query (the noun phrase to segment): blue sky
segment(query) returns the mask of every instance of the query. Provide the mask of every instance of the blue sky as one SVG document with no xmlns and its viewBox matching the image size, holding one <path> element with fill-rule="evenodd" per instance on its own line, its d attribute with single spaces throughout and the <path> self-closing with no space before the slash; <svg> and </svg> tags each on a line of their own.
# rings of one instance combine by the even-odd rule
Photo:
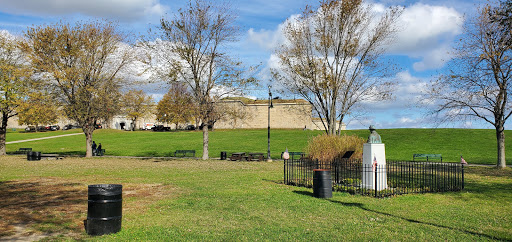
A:
<svg viewBox="0 0 512 242">
<path fill-rule="evenodd" d="M 372 124 L 379 128 L 419 128 L 436 126 L 434 119 L 427 115 L 425 107 L 416 104 L 422 100 L 421 92 L 426 83 L 445 71 L 445 63 L 450 60 L 450 49 L 461 32 L 465 16 L 472 15 L 477 5 L 486 1 L 457 0 L 451 1 L 427 0 L 420 1 L 406 0 L 374 0 L 368 2 L 380 6 L 401 5 L 405 7 L 400 21 L 401 31 L 394 42 L 388 48 L 387 57 L 401 67 L 395 78 L 399 84 L 395 91 L 395 99 L 389 102 L 366 104 L 365 112 L 359 116 L 346 120 L 350 129 L 365 128 Z M 4 29 L 13 34 L 20 34 L 29 26 L 56 22 L 61 20 L 73 22 L 78 20 L 92 18 L 102 18 L 118 21 L 121 28 L 134 34 L 145 34 L 150 26 L 154 27 L 163 15 L 172 13 L 186 4 L 187 0 L 14 0 L 0 0 L 0 29 Z M 299 0 L 234 0 L 230 2 L 238 18 L 237 23 L 241 28 L 240 41 L 232 45 L 231 54 L 250 65 L 262 63 L 260 77 L 264 81 L 268 80 L 267 69 L 277 64 L 272 52 L 282 41 L 281 26 L 289 17 L 299 14 L 306 5 L 316 5 L 319 1 Z M 493 128 L 489 125 L 478 121 L 442 124 L 442 127 Z M 249 91 L 249 95 L 259 98 L 267 98 L 266 84 Z M 163 94 L 161 90 L 151 90 L 152 94 L 157 98 Z M 284 93 L 282 98 L 294 98 Z"/>
</svg>

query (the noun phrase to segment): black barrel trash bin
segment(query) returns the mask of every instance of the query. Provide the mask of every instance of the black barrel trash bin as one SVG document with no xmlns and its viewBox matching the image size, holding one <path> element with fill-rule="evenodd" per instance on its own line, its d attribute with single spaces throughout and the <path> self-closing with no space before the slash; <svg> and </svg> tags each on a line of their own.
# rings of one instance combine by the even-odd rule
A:
<svg viewBox="0 0 512 242">
<path fill-rule="evenodd" d="M 85 222 L 85 229 L 88 235 L 100 235 L 116 233 L 121 230 L 122 210 L 122 185 L 118 184 L 97 184 L 88 186 L 88 206 L 87 219 Z"/>
<path fill-rule="evenodd" d="M 227 153 L 228 152 L 222 151 L 220 155 L 220 159 L 222 160 L 226 160 L 227 158 Z"/>
<path fill-rule="evenodd" d="M 330 170 L 324 169 L 314 169 L 313 180 L 313 191 L 314 197 L 321 198 L 331 198 L 332 196 L 332 182 Z"/>
<path fill-rule="evenodd" d="M 41 160 L 41 152 L 38 152 L 30 151 L 28 152 L 27 153 L 27 159 L 28 161 Z"/>
</svg>

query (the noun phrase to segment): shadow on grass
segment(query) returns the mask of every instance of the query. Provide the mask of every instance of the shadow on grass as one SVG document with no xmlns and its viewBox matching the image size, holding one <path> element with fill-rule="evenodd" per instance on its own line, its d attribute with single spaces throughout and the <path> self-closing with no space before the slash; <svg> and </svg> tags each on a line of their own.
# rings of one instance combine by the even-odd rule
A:
<svg viewBox="0 0 512 242">
<path fill-rule="evenodd" d="M 301 195 L 313 197 L 314 195 L 314 193 L 313 192 L 305 191 L 294 191 L 292 192 L 300 195 Z"/>
<path fill-rule="evenodd" d="M 66 152 L 41 152 L 44 154 L 57 154 L 63 156 L 85 156 L 85 152 L 79 151 L 70 151 Z M 10 151 L 12 152 L 5 152 L 10 155 L 15 155 L 26 156 L 26 154 L 18 154 L 14 151 Z M 42 151 L 35 150 L 33 151 L 40 152 Z"/>
<path fill-rule="evenodd" d="M 370 212 L 387 216 L 400 219 L 408 222 L 432 226 L 440 228 L 447 229 L 477 236 L 485 237 L 489 239 L 498 240 L 509 241 L 509 238 L 501 238 L 494 236 L 480 233 L 459 228 L 455 228 L 443 225 L 408 218 L 396 215 L 389 213 L 367 208 L 361 203 L 348 203 L 334 200 L 330 199 L 324 199 L 336 204 L 342 205 L 348 207 L 356 207 L 363 210 Z M 313 192 L 305 191 L 292 191 L 295 193 L 301 195 L 313 197 Z M 373 197 L 368 199 L 374 199 Z"/>
<path fill-rule="evenodd" d="M 489 239 L 498 240 L 508 241 L 509 239 L 505 238 L 501 238 L 494 236 L 480 233 L 463 229 L 461 228 L 455 228 L 439 224 L 412 219 L 400 216 L 385 212 L 378 211 L 373 209 L 366 208 L 363 204 L 355 203 L 346 203 L 338 201 L 330 200 L 328 200 L 334 203 L 343 205 L 344 206 L 354 206 L 358 207 L 363 210 L 370 212 L 404 220 L 408 222 L 432 226 L 436 227 L 460 232 L 473 235 L 475 236 L 479 236 L 484 237 Z"/>
<path fill-rule="evenodd" d="M 503 177 L 508 178 L 512 178 L 512 168 L 508 168 L 500 169 L 493 167 L 467 167 L 469 168 L 465 168 L 465 173 L 469 175 L 473 175 L 482 176 L 492 177 L 503 178 Z M 509 164 L 508 161 L 507 164 Z"/>
<path fill-rule="evenodd" d="M 2 219 L 0 222 L 0 237 L 14 233 L 13 226 L 19 224 L 30 224 L 43 227 L 50 232 L 55 232 L 72 231 L 79 232 L 80 228 L 76 223 L 76 217 L 82 216 L 87 206 L 87 189 L 78 189 L 83 184 L 73 183 L 55 183 L 49 179 L 42 181 L 12 181 L 0 182 L 0 212 Z"/>
</svg>

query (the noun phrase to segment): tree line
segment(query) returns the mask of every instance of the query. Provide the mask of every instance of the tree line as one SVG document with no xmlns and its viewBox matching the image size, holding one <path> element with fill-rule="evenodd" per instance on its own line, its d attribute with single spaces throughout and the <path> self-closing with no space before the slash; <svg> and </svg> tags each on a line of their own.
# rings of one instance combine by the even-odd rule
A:
<svg viewBox="0 0 512 242">
<path fill-rule="evenodd" d="M 229 55 L 229 44 L 238 40 L 240 30 L 236 23 L 236 14 L 229 4 L 215 1 L 192 0 L 172 15 L 162 17 L 160 23 L 144 37 L 135 40 L 122 33 L 116 23 L 103 20 L 71 23 L 60 22 L 55 24 L 29 27 L 21 36 L 0 35 L 0 78 L 1 98 L 0 154 L 5 154 L 5 138 L 8 119 L 19 114 L 20 120 L 52 118 L 49 114 L 60 113 L 79 124 L 86 136 L 86 157 L 92 156 L 91 146 L 95 123 L 111 119 L 121 108 L 121 103 L 125 103 L 124 112 L 134 121 L 146 112 L 141 107 L 151 103 L 151 99 L 141 91 L 132 90 L 123 93 L 123 87 L 135 82 L 129 73 L 136 71 L 139 78 L 162 83 L 169 91 L 157 106 L 157 118 L 165 122 L 183 123 L 195 118 L 197 124 L 209 124 L 219 119 L 218 99 L 232 95 L 239 95 L 251 85 L 257 85 L 259 81 L 254 76 L 254 67 L 248 67 Z M 279 58 L 279 67 L 272 69 L 272 81 L 281 84 L 288 91 L 312 103 L 314 115 L 322 119 L 326 134 L 339 135 L 342 131 L 336 128 L 346 117 L 357 113 L 366 102 L 376 102 L 393 98 L 393 90 L 397 83 L 392 79 L 398 70 L 386 57 L 386 50 L 400 28 L 399 19 L 404 7 L 394 6 L 376 15 L 369 3 L 359 0 L 321 0 L 315 7 L 307 6 L 299 16 L 288 19 L 283 30 L 286 41 L 274 52 Z M 512 111 L 509 100 L 511 33 L 511 0 L 483 4 L 474 16 L 468 16 L 461 39 L 455 43 L 454 56 L 447 74 L 434 78 L 424 98 L 431 100 L 432 112 L 445 119 L 481 119 L 496 127 L 498 158 L 497 167 L 505 167 L 504 126 Z M 209 142 L 208 125 L 202 125 L 203 139 L 203 159 L 207 159 Z"/>
</svg>

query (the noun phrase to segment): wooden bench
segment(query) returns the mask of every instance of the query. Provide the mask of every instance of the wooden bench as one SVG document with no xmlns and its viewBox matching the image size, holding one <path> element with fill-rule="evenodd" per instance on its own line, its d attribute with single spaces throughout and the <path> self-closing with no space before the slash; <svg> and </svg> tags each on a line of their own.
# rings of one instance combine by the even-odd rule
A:
<svg viewBox="0 0 512 242">
<path fill-rule="evenodd" d="M 232 161 L 236 161 L 236 160 L 240 161 L 244 160 L 248 160 L 248 155 L 247 157 L 245 152 L 238 152 L 236 153 L 232 153 L 230 157 L 231 162 Z"/>
<path fill-rule="evenodd" d="M 249 161 L 263 161 L 264 157 L 263 153 L 249 153 L 248 160 Z"/>
<path fill-rule="evenodd" d="M 176 150 L 174 153 L 174 157 L 195 157 L 195 150 Z"/>
<path fill-rule="evenodd" d="M 421 160 L 430 161 L 438 161 L 442 162 L 442 155 L 440 154 L 413 154 L 413 161 Z"/>
<path fill-rule="evenodd" d="M 15 150 L 15 154 L 26 154 L 31 151 L 32 151 L 32 148 L 19 148 L 16 152 Z"/>
</svg>

